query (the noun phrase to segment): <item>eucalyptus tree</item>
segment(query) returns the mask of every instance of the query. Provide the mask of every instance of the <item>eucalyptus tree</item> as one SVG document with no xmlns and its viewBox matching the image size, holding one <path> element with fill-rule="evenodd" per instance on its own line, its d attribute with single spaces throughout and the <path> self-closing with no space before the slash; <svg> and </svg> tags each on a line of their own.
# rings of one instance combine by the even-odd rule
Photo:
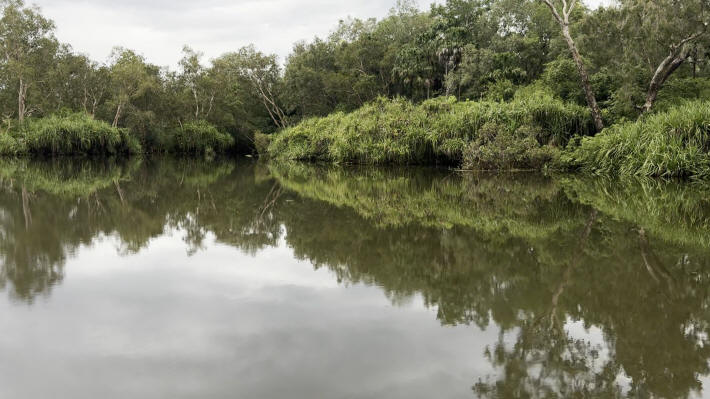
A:
<svg viewBox="0 0 710 399">
<path fill-rule="evenodd" d="M 691 58 L 703 39 L 707 38 L 710 21 L 710 0 L 620 0 L 619 14 L 624 47 L 627 60 L 643 66 L 649 71 L 650 78 L 643 105 L 638 108 L 644 113 L 651 110 L 657 100 L 659 92 L 670 77 L 685 63 Z"/>
<path fill-rule="evenodd" d="M 2 18 L 0 18 L 0 62 L 3 66 L 5 88 L 14 87 L 17 91 L 17 118 L 21 123 L 27 115 L 37 111 L 35 107 L 28 105 L 29 91 L 46 76 L 47 70 L 52 67 L 55 54 L 60 44 L 54 36 L 54 23 L 41 15 L 39 8 L 35 7 L 27 7 L 22 0 L 3 0 L 0 4 L 2 8 Z"/>
<path fill-rule="evenodd" d="M 579 76 L 587 104 L 590 109 L 593 120 L 597 131 L 603 130 L 604 124 L 602 116 L 590 79 L 587 69 L 570 30 L 571 20 L 573 13 L 579 4 L 579 0 L 540 0 L 549 8 L 559 25 L 570 52 L 576 65 Z"/>
<path fill-rule="evenodd" d="M 324 116 L 333 111 L 340 102 L 338 94 L 333 85 L 337 76 L 336 58 L 335 49 L 332 43 L 323 39 L 317 38 L 309 43 L 302 41 L 296 43 L 287 59 L 284 74 L 284 100 L 289 113 L 299 118 L 304 118 L 308 116 Z"/>
<path fill-rule="evenodd" d="M 179 63 L 181 69 L 179 79 L 182 86 L 188 91 L 193 103 L 195 119 L 207 119 L 213 110 L 216 93 L 215 82 L 208 70 L 201 62 L 203 54 L 195 51 L 186 45 L 183 49 L 183 57 Z"/>
<path fill-rule="evenodd" d="M 83 111 L 93 117 L 106 99 L 109 90 L 110 80 L 108 68 L 90 59 L 86 55 L 73 53 L 69 46 L 62 45 L 54 60 L 55 64 L 48 72 L 41 85 L 45 107 L 45 114 L 61 109 L 68 109 L 74 111 Z"/>
<path fill-rule="evenodd" d="M 283 109 L 279 95 L 282 81 L 280 68 L 276 55 L 267 55 L 257 50 L 251 45 L 241 48 L 236 52 L 224 54 L 213 62 L 215 68 L 219 69 L 232 80 L 236 79 L 241 83 L 249 86 L 256 97 L 262 104 L 274 124 L 278 128 L 285 128 L 288 124 L 288 119 Z"/>
<path fill-rule="evenodd" d="M 400 95 L 412 97 L 414 84 L 419 82 L 411 82 L 405 79 L 411 66 L 412 70 L 423 63 L 416 57 L 401 58 L 408 55 L 402 48 L 416 48 L 415 43 L 432 22 L 428 14 L 419 12 L 411 1 L 400 1 L 383 20 L 342 19 L 336 29 L 326 38 L 317 38 L 310 43 L 298 42 L 287 60 L 284 76 L 284 98 L 289 115 L 300 117 L 323 115 L 337 110 L 350 111 L 380 96 L 390 97 Z"/>
<path fill-rule="evenodd" d="M 115 48 L 111 56 L 111 62 L 110 71 L 113 94 L 112 102 L 115 107 L 115 111 L 112 126 L 117 127 L 125 109 L 134 100 L 151 90 L 157 89 L 159 83 L 154 74 L 152 74 L 143 57 L 130 50 L 119 48 Z"/>
</svg>

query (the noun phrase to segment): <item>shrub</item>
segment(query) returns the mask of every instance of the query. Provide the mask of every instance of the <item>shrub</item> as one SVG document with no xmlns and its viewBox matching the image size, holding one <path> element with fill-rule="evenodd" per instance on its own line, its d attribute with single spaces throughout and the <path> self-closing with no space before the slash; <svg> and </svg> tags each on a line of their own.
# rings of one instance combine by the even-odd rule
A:
<svg viewBox="0 0 710 399">
<path fill-rule="evenodd" d="M 710 102 L 694 101 L 676 107 L 666 112 L 650 115 L 636 122 L 617 125 L 607 129 L 597 136 L 583 139 L 579 144 L 569 148 L 568 153 L 563 156 L 562 161 L 567 167 L 595 174 L 660 177 L 710 177 Z"/>
<path fill-rule="evenodd" d="M 186 123 L 176 131 L 173 139 L 174 143 L 172 147 L 173 151 L 178 153 L 191 154 L 224 153 L 229 150 L 234 144 L 234 139 L 228 134 L 219 132 L 214 126 L 205 121 L 198 121 Z"/>
<path fill-rule="evenodd" d="M 30 120 L 19 133 L 17 149 L 31 153 L 56 155 L 138 153 L 142 150 L 140 144 L 127 130 L 114 128 L 105 122 L 96 120 L 84 113 L 77 113 L 64 116 L 55 115 L 35 120 Z"/>
<path fill-rule="evenodd" d="M 710 98 L 710 79 L 706 78 L 681 78 L 677 79 L 672 79 L 668 82 L 664 84 L 663 88 L 659 93 L 658 99 L 652 111 L 656 113 L 661 112 L 665 112 L 676 106 L 680 102 L 687 100 L 700 100 Z"/>
<path fill-rule="evenodd" d="M 534 149 L 547 146 L 564 146 L 574 135 L 587 135 L 595 131 L 587 108 L 563 103 L 543 93 L 525 93 L 518 96 L 510 103 L 457 101 L 453 98 L 440 98 L 429 100 L 417 106 L 404 99 L 392 100 L 381 98 L 351 113 L 335 113 L 323 118 L 312 118 L 274 135 L 268 149 L 269 155 L 278 159 L 373 164 L 407 164 L 441 162 L 460 165 L 466 152 L 469 160 L 477 159 L 470 154 L 476 150 L 470 145 L 483 144 L 492 138 L 480 138 L 493 125 L 501 137 L 493 141 L 501 145 L 520 134 L 529 139 L 523 149 Z M 537 154 L 532 154 L 522 164 L 538 164 L 541 157 Z M 467 166 L 473 167 L 479 163 L 471 161 Z M 525 158 L 518 155 L 512 158 L 520 160 Z M 510 167 L 501 164 L 497 167 Z"/>
<path fill-rule="evenodd" d="M 268 157 L 268 148 L 271 142 L 272 136 L 270 135 L 264 134 L 258 131 L 254 133 L 254 146 L 256 151 L 259 156 L 264 157 Z"/>
<path fill-rule="evenodd" d="M 540 130 L 529 126 L 522 126 L 512 133 L 506 128 L 493 123 L 487 123 L 481 130 L 477 139 L 465 149 L 463 159 L 463 165 L 464 169 L 487 170 L 494 170 L 509 169 L 526 170 L 541 169 L 552 162 L 557 162 L 561 150 L 551 145 L 540 145 L 537 140 Z"/>
<path fill-rule="evenodd" d="M 23 142 L 19 141 L 8 132 L 0 133 L 0 155 L 7 156 L 19 155 L 26 154 L 27 149 Z"/>
</svg>

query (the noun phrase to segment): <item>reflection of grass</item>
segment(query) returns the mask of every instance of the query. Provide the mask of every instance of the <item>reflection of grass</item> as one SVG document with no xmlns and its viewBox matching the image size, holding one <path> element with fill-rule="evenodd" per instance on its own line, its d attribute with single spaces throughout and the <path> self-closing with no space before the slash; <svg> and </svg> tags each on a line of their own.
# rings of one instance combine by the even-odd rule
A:
<svg viewBox="0 0 710 399">
<path fill-rule="evenodd" d="M 710 248 L 710 190 L 706 185 L 674 182 L 667 182 L 648 179 L 624 179 L 623 181 L 602 179 L 563 178 L 561 182 L 571 199 L 591 206 L 610 216 L 642 227 L 654 235 L 668 242 Z"/>
<path fill-rule="evenodd" d="M 88 160 L 70 160 L 43 162 L 35 162 L 24 159 L 6 159 L 0 160 L 0 178 L 16 181 L 30 191 L 42 191 L 64 197 L 80 197 L 89 195 L 123 180 L 130 179 L 131 174 L 140 167 L 141 162 L 140 158 L 132 158 L 121 162 L 111 159 L 99 163 Z"/>
<path fill-rule="evenodd" d="M 184 184 L 194 188 L 207 187 L 213 184 L 223 177 L 232 173 L 235 167 L 234 163 L 225 161 L 199 159 L 188 157 L 184 157 L 174 158 L 160 158 L 160 167 L 158 173 L 162 181 L 175 182 L 179 184 Z"/>
<path fill-rule="evenodd" d="M 381 227 L 399 227 L 410 225 L 449 229 L 456 226 L 469 227 L 487 233 L 507 232 L 514 236 L 531 238 L 548 236 L 561 230 L 570 231 L 579 225 L 578 210 L 559 194 L 558 189 L 549 179 L 527 175 L 517 178 L 511 175 L 499 175 L 492 178 L 479 178 L 467 175 L 437 173 L 428 175 L 419 170 L 412 173 L 374 168 L 345 169 L 339 168 L 320 168 L 312 165 L 275 163 L 271 165 L 272 173 L 284 187 L 306 197 L 341 207 L 351 208 L 361 216 Z"/>
</svg>

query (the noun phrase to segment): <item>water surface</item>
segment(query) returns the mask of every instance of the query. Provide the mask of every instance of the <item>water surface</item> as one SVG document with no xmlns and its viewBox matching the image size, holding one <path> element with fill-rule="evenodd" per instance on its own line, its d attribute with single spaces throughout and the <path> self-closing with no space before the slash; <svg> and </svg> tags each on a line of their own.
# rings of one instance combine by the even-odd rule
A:
<svg viewBox="0 0 710 399">
<path fill-rule="evenodd" d="M 710 396 L 710 308 L 710 190 L 703 185 L 652 181 L 613 181 L 531 175 L 470 175 L 435 169 L 327 168 L 300 164 L 155 159 L 126 161 L 0 161 L 0 350 L 0 398 L 287 398 L 688 397 Z"/>
</svg>

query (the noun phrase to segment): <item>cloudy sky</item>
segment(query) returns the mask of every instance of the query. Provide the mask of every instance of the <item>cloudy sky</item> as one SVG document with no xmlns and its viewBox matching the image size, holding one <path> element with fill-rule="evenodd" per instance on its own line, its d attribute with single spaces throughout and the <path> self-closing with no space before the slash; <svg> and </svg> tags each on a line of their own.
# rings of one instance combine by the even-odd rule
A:
<svg viewBox="0 0 710 399">
<path fill-rule="evenodd" d="M 349 16 L 362 18 L 386 16 L 390 8 L 395 4 L 394 0 L 150 0 L 27 0 L 42 7 L 43 13 L 57 23 L 57 35 L 60 40 L 71 44 L 75 50 L 87 54 L 97 61 L 105 61 L 114 46 L 122 46 L 136 50 L 154 64 L 175 66 L 180 56 L 182 46 L 186 44 L 204 53 L 208 59 L 251 43 L 255 44 L 261 51 L 278 54 L 282 60 L 290 51 L 294 42 L 328 34 L 340 19 Z M 610 0 L 584 0 L 588 5 L 594 6 Z M 430 0 L 420 0 L 418 4 L 429 4 Z"/>
</svg>

